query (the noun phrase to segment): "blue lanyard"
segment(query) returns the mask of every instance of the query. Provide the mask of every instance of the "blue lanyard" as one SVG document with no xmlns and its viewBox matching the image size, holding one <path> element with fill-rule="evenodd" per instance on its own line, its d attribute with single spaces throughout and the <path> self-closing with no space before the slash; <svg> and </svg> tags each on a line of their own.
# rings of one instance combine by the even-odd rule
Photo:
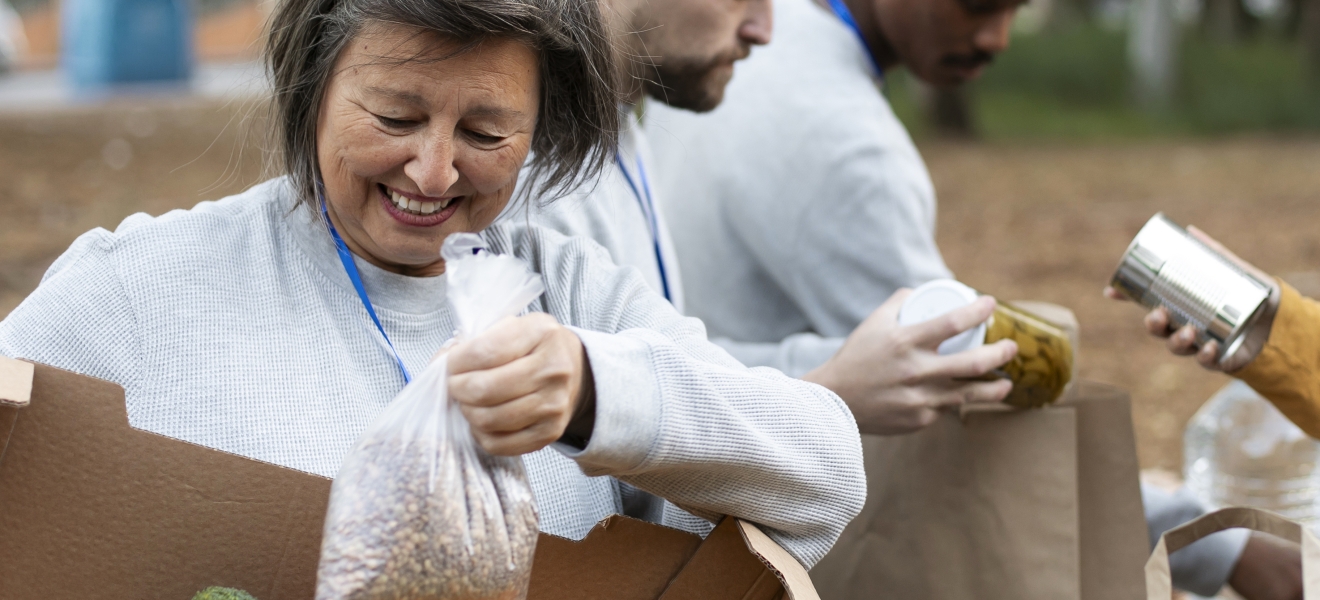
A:
<svg viewBox="0 0 1320 600">
<path fill-rule="evenodd" d="M 862 45 L 878 76 L 883 76 L 884 71 L 880 64 L 876 61 L 875 57 L 856 20 L 843 0 L 829 0 L 830 7 L 837 16 L 846 26 L 850 28 Z"/>
<path fill-rule="evenodd" d="M 348 276 L 353 284 L 364 307 L 392 352 L 401 371 L 406 385 L 411 382 L 411 376 L 409 372 L 385 331 L 370 301 L 359 271 L 354 261 L 353 256 L 328 216 L 326 202 L 321 198 L 321 213 L 337 248 L 338 255 Z"/>
<path fill-rule="evenodd" d="M 616 152 L 616 163 L 637 200 L 647 222 L 651 236 L 663 294 L 666 300 L 673 302 L 661 248 L 659 228 L 651 191 L 644 166 L 640 157 L 635 158 L 641 185 L 640 189 L 625 166 L 621 155 Z"/>
</svg>

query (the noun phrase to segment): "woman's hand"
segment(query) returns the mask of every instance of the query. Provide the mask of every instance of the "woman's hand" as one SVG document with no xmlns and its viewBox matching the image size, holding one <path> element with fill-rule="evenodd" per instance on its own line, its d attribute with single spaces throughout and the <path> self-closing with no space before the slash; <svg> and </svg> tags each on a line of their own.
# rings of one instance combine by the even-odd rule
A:
<svg viewBox="0 0 1320 600">
<path fill-rule="evenodd" d="M 1268 340 L 1281 297 L 1280 289 L 1272 277 L 1237 256 L 1217 241 L 1194 226 L 1188 226 L 1188 233 L 1224 256 L 1244 270 L 1271 286 L 1271 292 L 1262 313 L 1239 347 L 1232 355 L 1219 358 L 1219 343 L 1212 340 L 1202 345 L 1197 345 L 1197 330 L 1190 324 L 1175 330 L 1172 326 L 1169 312 L 1163 307 L 1156 308 L 1145 316 L 1144 324 L 1150 335 L 1166 340 L 1166 346 L 1171 353 L 1180 356 L 1193 356 L 1204 369 L 1230 373 L 1245 367 L 1259 354 Z M 1105 296 L 1115 300 L 1129 300 L 1126 296 L 1112 287 L 1107 287 L 1104 291 Z"/>
<path fill-rule="evenodd" d="M 1016 343 L 1006 340 L 950 356 L 940 356 L 937 350 L 940 343 L 989 319 L 996 305 L 993 298 L 983 297 L 970 305 L 929 321 L 906 327 L 899 327 L 897 317 L 902 304 L 912 291 L 904 289 L 896 293 L 854 330 L 838 353 L 827 363 L 807 374 L 803 379 L 824 386 L 839 395 L 851 410 L 863 434 L 902 434 L 919 430 L 935 422 L 940 411 L 967 403 L 1003 401 L 1013 387 L 1008 380 L 981 381 L 970 380 L 984 375 L 1012 359 L 1017 351 Z"/>
<path fill-rule="evenodd" d="M 477 337 L 457 343 L 448 353 L 449 380 L 448 393 L 457 403 L 470 424 L 475 439 L 489 454 L 510 456 L 538 451 L 563 437 L 571 422 L 576 425 L 587 424 L 584 435 L 590 437 L 589 423 L 594 417 L 593 388 L 585 349 L 576 334 L 561 325 L 549 314 L 535 313 L 526 316 L 505 318 Z"/>
</svg>

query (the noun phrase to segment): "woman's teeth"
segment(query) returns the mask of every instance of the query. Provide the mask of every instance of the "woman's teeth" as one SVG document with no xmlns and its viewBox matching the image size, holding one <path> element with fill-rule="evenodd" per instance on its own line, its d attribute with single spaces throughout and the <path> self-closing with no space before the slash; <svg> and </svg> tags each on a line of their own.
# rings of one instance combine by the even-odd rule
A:
<svg viewBox="0 0 1320 600">
<path fill-rule="evenodd" d="M 434 213 L 445 208 L 454 200 L 453 198 L 431 202 L 425 202 L 406 198 L 387 188 L 387 192 L 391 200 L 399 209 L 419 214 L 425 215 Z"/>
</svg>

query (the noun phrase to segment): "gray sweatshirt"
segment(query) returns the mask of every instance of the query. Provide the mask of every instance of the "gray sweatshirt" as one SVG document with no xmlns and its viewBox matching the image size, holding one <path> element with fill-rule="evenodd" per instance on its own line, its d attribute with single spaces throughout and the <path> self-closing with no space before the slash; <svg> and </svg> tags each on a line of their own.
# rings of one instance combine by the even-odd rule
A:
<svg viewBox="0 0 1320 600">
<path fill-rule="evenodd" d="M 97 229 L 81 236 L 50 269 L 37 289 L 0 324 L 0 355 L 28 359 L 115 382 L 125 388 L 129 423 L 140 429 L 323 476 L 334 476 L 354 441 L 403 386 L 401 373 L 354 291 L 319 215 L 296 204 L 284 179 L 259 185 L 240 195 L 157 217 L 132 215 L 113 232 Z M 655 494 L 698 516 L 734 515 L 757 523 L 808 568 L 822 557 L 864 502 L 865 488 L 857 430 L 848 408 L 831 392 L 767 369 L 747 369 L 707 340 L 700 321 L 682 317 L 631 270 L 616 268 L 597 244 L 535 227 L 504 223 L 481 233 L 492 251 L 526 259 L 543 277 L 547 290 L 529 309 L 550 313 L 580 336 L 594 372 L 598 418 L 588 446 L 579 452 L 559 445 L 525 456 L 544 531 L 578 539 L 603 517 L 630 509 L 632 487 Z M 416 374 L 456 328 L 445 296 L 446 277 L 416 278 L 389 273 L 357 260 L 373 303 L 404 364 Z M 652 519 L 703 533 L 710 526 L 687 517 L 642 509 Z"/>
<path fill-rule="evenodd" d="M 688 313 L 704 320 L 712 337 L 745 364 L 773 366 L 797 377 L 828 360 L 854 328 L 897 289 L 950 276 L 935 243 L 936 204 L 934 188 L 920 154 L 878 87 L 874 68 L 858 38 L 831 13 L 807 0 L 777 0 L 775 40 L 738 65 L 721 107 L 703 116 L 658 105 L 648 110 L 646 126 L 651 141 L 657 180 L 683 271 Z M 1173 556 L 1174 582 L 1184 589 L 1212 595 L 1228 577 L 1246 540 L 1245 531 L 1219 534 Z M 1205 511 L 1190 495 L 1175 496 L 1143 488 L 1149 528 L 1157 534 Z"/>
</svg>

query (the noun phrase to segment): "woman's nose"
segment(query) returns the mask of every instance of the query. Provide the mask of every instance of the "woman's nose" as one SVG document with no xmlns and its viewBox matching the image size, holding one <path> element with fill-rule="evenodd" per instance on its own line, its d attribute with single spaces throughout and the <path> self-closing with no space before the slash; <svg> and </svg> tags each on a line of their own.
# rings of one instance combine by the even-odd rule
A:
<svg viewBox="0 0 1320 600">
<path fill-rule="evenodd" d="M 998 54 L 1008 49 L 1010 43 L 1012 22 L 1016 13 L 1016 8 L 1001 11 L 988 18 L 976 32 L 974 42 L 978 50 L 990 54 Z"/>
<path fill-rule="evenodd" d="M 405 164 L 404 172 L 417 186 L 420 193 L 427 196 L 437 197 L 444 196 L 459 179 L 460 174 L 456 164 L 452 140 L 432 140 L 423 145 L 412 159 Z"/>
<path fill-rule="evenodd" d="M 753 0 L 747 4 L 747 12 L 744 20 L 738 31 L 739 37 L 743 42 L 753 45 L 764 45 L 771 42 L 773 30 L 773 7 L 771 0 Z"/>
</svg>

